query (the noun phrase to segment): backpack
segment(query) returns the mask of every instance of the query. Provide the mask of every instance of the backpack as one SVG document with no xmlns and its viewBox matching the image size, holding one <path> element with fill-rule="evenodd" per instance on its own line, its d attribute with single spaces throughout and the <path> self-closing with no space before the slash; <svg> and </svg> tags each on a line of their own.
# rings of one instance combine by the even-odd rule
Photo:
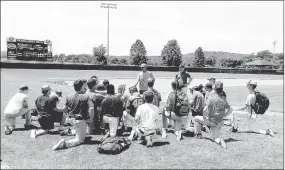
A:
<svg viewBox="0 0 285 170">
<path fill-rule="evenodd" d="M 129 147 L 131 143 L 131 141 L 121 137 L 110 137 L 102 141 L 102 143 L 98 146 L 97 151 L 101 154 L 113 154 L 113 155 L 121 153 L 121 152 Z"/>
<path fill-rule="evenodd" d="M 176 90 L 175 94 L 175 98 L 174 113 L 179 116 L 188 116 L 188 115 L 190 111 L 189 105 L 188 101 L 185 101 L 185 97 L 188 97 L 183 93 L 179 93 L 178 95 Z"/>
<path fill-rule="evenodd" d="M 255 91 L 257 92 L 255 92 L 256 100 L 256 101 L 254 105 L 251 105 L 252 109 L 254 110 L 256 114 L 264 114 L 268 108 L 270 103 L 268 97 L 264 94 L 260 92 Z"/>
</svg>

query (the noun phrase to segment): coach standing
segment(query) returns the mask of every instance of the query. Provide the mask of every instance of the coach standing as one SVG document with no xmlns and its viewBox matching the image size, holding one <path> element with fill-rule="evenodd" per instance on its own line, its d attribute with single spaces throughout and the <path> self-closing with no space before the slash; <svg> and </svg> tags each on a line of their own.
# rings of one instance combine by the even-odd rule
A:
<svg viewBox="0 0 285 170">
<path fill-rule="evenodd" d="M 187 86 L 191 83 L 192 79 L 191 75 L 186 71 L 185 72 L 185 67 L 184 65 L 180 65 L 179 68 L 179 72 L 176 74 L 175 79 L 179 82 L 179 86 L 181 86 L 181 92 L 187 95 Z M 187 79 L 188 77 L 189 81 L 187 83 Z"/>
<path fill-rule="evenodd" d="M 154 79 L 152 80 L 155 81 L 155 79 L 152 73 L 153 72 L 148 71 L 146 68 L 146 64 L 144 63 L 140 65 L 142 72 L 139 73 L 137 77 L 137 83 L 135 85 L 136 87 L 139 82 L 139 90 L 140 94 L 142 94 L 146 91 L 148 90 L 147 80 L 150 78 Z"/>
</svg>

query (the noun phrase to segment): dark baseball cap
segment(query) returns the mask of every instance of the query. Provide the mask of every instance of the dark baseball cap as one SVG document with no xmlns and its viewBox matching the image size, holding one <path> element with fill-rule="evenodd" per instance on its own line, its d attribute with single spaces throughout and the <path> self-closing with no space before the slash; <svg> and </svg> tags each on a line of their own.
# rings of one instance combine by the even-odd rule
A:
<svg viewBox="0 0 285 170">
<path fill-rule="evenodd" d="M 77 91 L 81 91 L 80 90 L 82 87 L 86 82 L 86 81 L 82 79 L 77 79 L 79 80 L 74 81 L 73 85 L 75 90 Z"/>
<path fill-rule="evenodd" d="M 97 80 L 95 79 L 89 79 L 87 82 L 88 88 L 90 88 L 90 89 L 94 87 L 97 83 Z"/>
<path fill-rule="evenodd" d="M 109 80 L 105 79 L 104 81 L 103 79 L 103 84 L 106 85 L 110 84 L 109 83 Z"/>
</svg>

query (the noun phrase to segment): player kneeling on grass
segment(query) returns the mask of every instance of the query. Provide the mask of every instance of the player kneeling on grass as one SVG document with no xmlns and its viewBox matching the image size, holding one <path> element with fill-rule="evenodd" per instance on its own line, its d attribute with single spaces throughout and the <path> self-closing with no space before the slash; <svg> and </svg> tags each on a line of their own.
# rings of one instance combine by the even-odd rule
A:
<svg viewBox="0 0 285 170">
<path fill-rule="evenodd" d="M 12 134 L 12 132 L 15 128 L 16 121 L 16 117 L 17 117 L 21 116 L 25 114 L 26 123 L 25 123 L 24 127 L 27 129 L 31 129 L 32 127 L 32 125 L 30 123 L 31 113 L 29 109 L 28 108 L 28 94 L 29 90 L 28 86 L 26 86 L 22 85 L 19 89 L 19 93 L 18 91 L 9 101 L 4 111 L 5 125 L 5 134 L 8 135 Z"/>
<path fill-rule="evenodd" d="M 271 129 L 263 130 L 253 130 L 252 126 L 253 126 L 257 119 L 257 115 L 259 114 L 261 115 L 265 113 L 269 106 L 269 100 L 266 95 L 255 90 L 257 86 L 257 82 L 255 81 L 250 80 L 247 84 L 247 88 L 248 88 L 250 94 L 247 97 L 245 105 L 239 108 L 235 109 L 234 109 L 233 113 L 232 122 L 232 126 L 231 131 L 234 132 L 238 132 L 236 118 L 237 113 L 249 114 L 248 115 L 248 132 L 251 132 L 260 134 L 269 135 L 273 137 L 275 136 L 275 134 Z M 244 111 L 245 112 L 240 112 L 240 111 Z"/>
<path fill-rule="evenodd" d="M 91 128 L 92 130 L 92 123 L 94 119 L 94 106 L 92 101 L 88 94 L 85 93 L 86 91 L 87 84 L 85 80 L 80 79 L 75 81 L 74 82 L 73 84 L 75 92 L 67 96 L 64 109 L 63 108 L 64 113 L 68 113 L 70 118 L 73 118 L 79 115 L 81 115 L 88 126 L 85 130 L 85 131 L 88 135 L 92 133 Z M 67 135 L 71 133 L 73 131 L 69 128 L 64 131 L 63 131 L 61 135 Z"/>
<path fill-rule="evenodd" d="M 49 130 L 54 129 L 54 123 L 56 122 L 60 122 L 60 125 L 59 130 L 63 130 L 63 126 L 65 122 L 66 117 L 64 113 L 63 115 L 63 110 L 57 108 L 57 104 L 59 101 L 58 97 L 56 96 L 49 97 L 51 93 L 51 89 L 49 85 L 44 85 L 41 87 L 42 95 L 37 98 L 35 102 L 37 113 L 38 111 L 38 120 L 41 127 L 41 129 L 39 130 L 33 130 L 32 129 L 30 138 L 36 138 L 37 136 L 45 134 L 49 132 Z"/>
<path fill-rule="evenodd" d="M 129 140 L 133 140 L 134 139 L 135 131 L 135 127 L 136 123 L 134 121 L 135 116 L 138 106 L 142 105 L 144 102 L 143 96 L 138 93 L 138 91 L 137 87 L 133 86 L 134 87 L 130 87 L 129 90 L 130 95 L 131 95 L 127 101 L 126 105 L 126 109 L 123 113 L 123 123 L 125 128 L 126 126 L 127 130 L 127 131 L 131 131 L 131 133 L 129 137 L 128 138 Z"/>
<path fill-rule="evenodd" d="M 65 141 L 65 139 L 61 139 L 58 143 L 53 146 L 52 150 L 56 150 L 61 149 L 73 147 L 77 146 L 83 143 L 85 139 L 86 133 L 86 131 L 87 125 L 85 121 L 81 115 L 76 115 L 74 119 L 74 121 L 73 123 L 75 127 L 75 129 L 71 131 L 71 134 L 75 134 L 75 137 L 76 138 Z"/>
<path fill-rule="evenodd" d="M 142 144 L 142 143 L 146 142 L 147 147 L 151 147 L 153 146 L 152 137 L 155 133 L 156 126 L 156 122 L 158 117 L 158 107 L 152 104 L 151 104 L 153 100 L 154 96 L 154 93 L 150 91 L 146 91 L 148 92 L 144 92 L 144 98 L 146 103 L 142 104 L 143 105 L 138 106 L 137 111 L 135 117 L 135 121 L 136 121 L 138 125 L 136 126 L 135 130 L 138 135 L 140 140 L 138 142 Z"/>
<path fill-rule="evenodd" d="M 115 90 L 114 85 L 110 84 L 106 86 L 107 90 L 107 94 L 106 98 L 103 99 L 102 104 L 102 110 L 103 120 L 104 122 L 109 124 L 109 131 L 104 138 L 106 138 L 109 136 L 113 137 L 116 136 L 119 122 L 120 117 L 123 115 L 123 103 L 119 97 L 115 95 Z"/>
<path fill-rule="evenodd" d="M 222 94 L 223 89 L 221 85 L 221 82 L 217 81 L 214 88 L 216 94 L 212 96 L 207 100 L 206 105 L 203 111 L 203 116 L 195 116 L 194 121 L 194 125 L 196 136 L 197 138 L 202 139 L 201 128 L 202 125 L 210 126 L 211 127 L 212 135 L 213 138 L 216 143 L 221 144 L 222 147 L 226 148 L 226 145 L 224 140 L 221 136 L 220 132 L 223 125 L 223 118 L 227 116 L 232 112 L 232 108 L 231 107 L 228 103 L 220 94 Z"/>
<path fill-rule="evenodd" d="M 185 123 L 188 118 L 188 115 L 190 111 L 190 105 L 188 100 L 188 96 L 185 93 L 181 92 L 181 88 L 179 85 L 178 81 L 173 81 L 171 85 L 172 85 L 173 92 L 170 93 L 167 100 L 166 108 L 164 110 L 163 108 L 162 119 L 163 124 L 162 133 L 162 138 L 166 138 L 167 118 L 174 120 L 174 130 L 177 137 L 177 141 L 182 139 L 182 132 L 181 128 L 184 121 Z"/>
</svg>

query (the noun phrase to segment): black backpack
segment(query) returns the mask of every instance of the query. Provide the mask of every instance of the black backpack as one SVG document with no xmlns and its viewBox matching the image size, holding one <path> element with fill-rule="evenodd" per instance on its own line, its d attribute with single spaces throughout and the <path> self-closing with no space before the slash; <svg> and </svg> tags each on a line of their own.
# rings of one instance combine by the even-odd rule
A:
<svg viewBox="0 0 285 170">
<path fill-rule="evenodd" d="M 175 98 L 174 113 L 179 116 L 188 116 L 188 115 L 190 111 L 189 104 L 188 102 L 184 100 L 186 98 L 184 97 L 188 97 L 183 93 L 179 93 L 180 95 L 177 94 L 177 91 L 175 91 Z"/>
<path fill-rule="evenodd" d="M 131 143 L 131 141 L 122 137 L 111 137 L 104 139 L 100 145 L 98 146 L 97 151 L 101 154 L 111 154 L 113 155 L 121 153 L 121 152 L 129 147 Z"/>
<path fill-rule="evenodd" d="M 264 114 L 268 108 L 270 103 L 268 97 L 264 94 L 260 92 L 257 91 L 255 92 L 256 100 L 255 104 L 251 106 L 253 110 L 254 110 L 256 114 Z"/>
</svg>

